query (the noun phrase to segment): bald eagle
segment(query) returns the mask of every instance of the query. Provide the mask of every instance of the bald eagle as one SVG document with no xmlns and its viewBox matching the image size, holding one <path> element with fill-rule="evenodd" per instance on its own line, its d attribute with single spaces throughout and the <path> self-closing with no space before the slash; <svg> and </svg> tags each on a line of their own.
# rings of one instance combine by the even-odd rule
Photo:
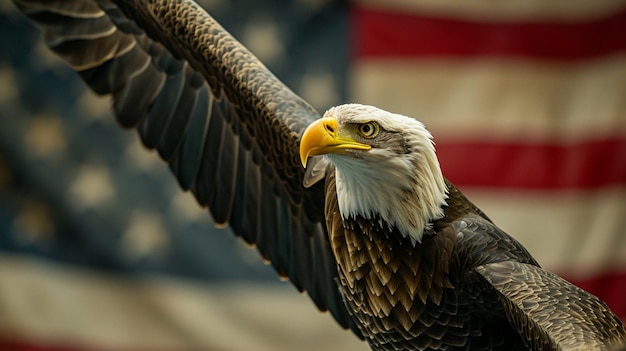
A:
<svg viewBox="0 0 626 351">
<path fill-rule="evenodd" d="M 75 69 L 95 93 L 112 95 L 114 112 L 122 126 L 136 128 L 145 146 L 156 149 L 169 166 L 183 189 L 191 191 L 201 205 L 208 206 L 217 224 L 227 224 L 248 243 L 253 243 L 282 276 L 288 277 L 299 290 L 307 292 L 320 310 L 329 310 L 339 324 L 367 341 L 373 350 L 601 350 L 626 342 L 626 329 L 602 301 L 542 268 L 522 245 L 501 230 L 442 175 L 429 131 L 417 120 L 364 105 L 350 104 L 331 108 L 322 116 L 285 86 L 192 0 L 75 0 L 61 1 L 13 0 L 23 13 L 44 30 L 48 46 Z"/>
</svg>

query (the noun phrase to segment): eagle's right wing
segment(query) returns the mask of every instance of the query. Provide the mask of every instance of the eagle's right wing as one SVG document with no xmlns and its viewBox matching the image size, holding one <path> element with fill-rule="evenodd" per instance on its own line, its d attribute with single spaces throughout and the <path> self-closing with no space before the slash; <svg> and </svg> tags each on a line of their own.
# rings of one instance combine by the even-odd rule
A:
<svg viewBox="0 0 626 351">
<path fill-rule="evenodd" d="M 15 0 L 16 4 L 29 19 L 43 29 L 47 46 L 74 68 L 95 93 L 112 96 L 114 113 L 123 126 L 137 129 L 144 145 L 157 150 L 170 167 L 183 189 L 191 190 L 200 204 L 208 207 L 216 223 L 230 225 L 235 233 L 249 243 L 256 244 L 263 257 L 271 262 L 280 275 L 288 277 L 300 291 L 307 291 L 320 310 L 329 310 L 338 322 L 359 334 L 340 296 L 336 282 L 337 272 L 323 224 L 323 181 L 306 190 L 302 184 L 304 174 L 298 151 L 300 134 L 309 123 L 319 117 L 318 113 L 283 84 L 254 56 L 193 1 L 183 0 L 164 1 L 136 0 Z"/>
</svg>

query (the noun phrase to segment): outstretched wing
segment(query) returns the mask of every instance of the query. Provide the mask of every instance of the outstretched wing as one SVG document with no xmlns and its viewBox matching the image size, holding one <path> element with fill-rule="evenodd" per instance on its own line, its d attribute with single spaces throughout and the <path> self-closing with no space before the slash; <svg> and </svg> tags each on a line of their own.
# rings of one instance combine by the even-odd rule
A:
<svg viewBox="0 0 626 351">
<path fill-rule="evenodd" d="M 626 342 L 626 331 L 621 323 L 605 304 L 594 296 L 573 285 L 556 275 L 534 265 L 511 261 L 492 263 L 477 267 L 476 271 L 484 277 L 497 291 L 511 325 L 517 329 L 532 349 L 551 350 L 612 350 Z"/>
<path fill-rule="evenodd" d="M 115 114 L 122 126 L 136 128 L 145 146 L 156 149 L 170 167 L 183 189 L 191 190 L 201 205 L 208 206 L 217 224 L 227 224 L 248 243 L 256 244 L 262 255 L 273 264 L 280 275 L 288 277 L 300 291 L 307 291 L 320 310 L 329 310 L 342 326 L 351 327 L 358 334 L 340 297 L 335 280 L 337 274 L 323 223 L 324 188 L 321 183 L 306 190 L 302 185 L 303 171 L 298 156 L 299 136 L 306 126 L 319 116 L 317 112 L 285 86 L 249 52 L 193 1 L 104 0 L 14 0 L 22 12 L 43 29 L 47 45 L 77 71 L 95 93 L 112 95 Z"/>
</svg>

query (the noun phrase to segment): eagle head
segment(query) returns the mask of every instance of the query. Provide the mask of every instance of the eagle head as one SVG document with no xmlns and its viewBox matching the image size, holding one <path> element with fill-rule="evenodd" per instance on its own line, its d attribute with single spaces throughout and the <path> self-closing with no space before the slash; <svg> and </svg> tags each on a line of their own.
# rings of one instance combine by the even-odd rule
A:
<svg viewBox="0 0 626 351">
<path fill-rule="evenodd" d="M 356 104 L 347 104 L 330 108 L 322 118 L 308 126 L 301 138 L 300 153 L 302 164 L 306 167 L 308 157 L 324 154 L 336 168 L 336 191 L 342 219 L 361 217 L 381 220 L 390 228 L 395 228 L 404 236 L 409 238 L 414 245 L 421 241 L 424 231 L 432 221 L 443 217 L 443 208 L 446 204 L 447 188 L 436 156 L 431 134 L 427 131 L 422 123 L 412 118 L 388 112 L 372 106 Z"/>
</svg>

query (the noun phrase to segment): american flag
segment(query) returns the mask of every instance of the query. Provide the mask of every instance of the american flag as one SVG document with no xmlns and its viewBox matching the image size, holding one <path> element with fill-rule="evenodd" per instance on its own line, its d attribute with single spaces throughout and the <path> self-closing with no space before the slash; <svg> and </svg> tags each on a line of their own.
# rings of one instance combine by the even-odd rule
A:
<svg viewBox="0 0 626 351">
<path fill-rule="evenodd" d="M 482 0 L 467 2 L 393 0 L 380 7 L 372 1 L 357 1 L 352 8 L 354 60 L 351 66 L 351 99 L 413 116 L 423 121 L 433 133 L 444 174 L 459 187 L 504 230 L 521 241 L 545 268 L 556 272 L 606 301 L 621 318 L 626 318 L 626 7 L 625 1 L 505 1 L 497 3 Z"/>
<path fill-rule="evenodd" d="M 626 319 L 626 66 L 626 2 L 619 0 L 510 0 L 504 1 L 406 0 L 370 1 L 297 0 L 291 1 L 209 0 L 201 2 L 227 29 L 253 51 L 278 77 L 321 111 L 343 102 L 367 103 L 418 118 L 433 132 L 444 174 L 456 184 L 503 229 L 521 241 L 545 268 L 556 272 L 606 301 L 621 318 Z M 92 95 L 77 76 L 43 47 L 38 33 L 9 3 L 0 5 L 0 270 L 0 349 L 21 351 L 162 350 L 365 350 L 369 348 L 316 309 L 311 302 L 264 266 L 255 250 L 244 247 L 227 229 L 215 230 L 208 213 L 197 206 L 191 195 L 181 192 L 159 157 L 142 149 L 135 134 L 121 131 L 110 112 L 110 100 Z"/>
</svg>

